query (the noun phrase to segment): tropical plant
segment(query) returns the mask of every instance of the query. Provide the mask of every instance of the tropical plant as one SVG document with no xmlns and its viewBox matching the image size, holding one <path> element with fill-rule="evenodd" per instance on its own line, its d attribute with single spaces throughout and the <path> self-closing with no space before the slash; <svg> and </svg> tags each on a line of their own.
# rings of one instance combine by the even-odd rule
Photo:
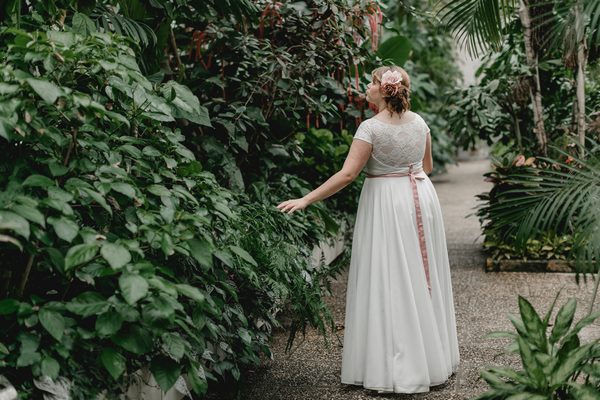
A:
<svg viewBox="0 0 600 400">
<path fill-rule="evenodd" d="M 331 320 L 322 301 L 322 280 L 328 271 L 315 269 L 307 256 L 315 243 L 326 235 L 316 210 L 288 219 L 268 203 L 255 204 L 246 196 L 223 188 L 185 145 L 175 120 L 202 126 L 210 124 L 206 111 L 188 88 L 173 81 L 155 86 L 143 76 L 126 39 L 96 32 L 83 36 L 70 31 L 29 32 L 13 29 L 4 30 L 0 82 L 0 150 L 5 155 L 0 163 L 0 274 L 0 367 L 24 397 L 38 397 L 46 379 L 68 386 L 73 398 L 90 399 L 101 393 L 111 398 L 123 392 L 135 371 L 148 366 L 163 390 L 169 389 L 182 374 L 196 394 L 206 393 L 208 382 L 239 376 L 243 365 L 258 363 L 260 354 L 270 354 L 268 341 L 280 310 L 288 307 L 300 322 L 309 321 L 323 329 Z"/>
<path fill-rule="evenodd" d="M 539 71 L 539 63 L 547 49 L 565 48 L 566 65 L 569 69 L 575 67 L 576 85 L 575 103 L 577 108 L 576 117 L 581 157 L 584 153 L 586 124 L 585 89 L 585 69 L 588 61 L 586 49 L 597 47 L 600 36 L 600 3 L 594 0 L 565 0 L 554 2 L 543 0 L 518 0 L 518 10 L 523 34 L 527 64 L 529 68 L 531 80 L 529 88 L 534 116 L 535 131 L 540 151 L 545 155 L 547 144 L 547 139 L 544 124 L 544 110 L 542 104 L 542 87 Z M 440 15 L 450 29 L 468 49 L 473 54 L 479 54 L 489 48 L 499 50 L 504 39 L 504 33 L 517 8 L 517 0 L 461 0 L 452 2 L 439 1 L 445 5 L 441 8 Z"/>
<path fill-rule="evenodd" d="M 478 196 L 484 202 L 478 211 L 484 230 L 492 239 L 514 244 L 518 248 L 524 248 L 528 240 L 549 231 L 561 234 L 571 234 L 573 240 L 571 254 L 578 272 L 596 274 L 592 303 L 593 306 L 597 294 L 599 281 L 600 239 L 600 162 L 597 152 L 591 153 L 587 162 L 557 148 L 553 149 L 564 157 L 562 161 L 543 157 L 526 159 L 522 156 L 516 159 L 513 166 L 491 172 L 487 176 L 495 181 L 495 187 L 488 193 Z"/>
<path fill-rule="evenodd" d="M 586 315 L 575 324 L 573 322 L 577 304 L 576 299 L 571 298 L 559 309 L 551 326 L 550 322 L 551 317 L 558 295 L 542 320 L 529 301 L 520 296 L 518 301 L 520 314 L 520 318 L 514 315 L 508 316 L 517 332 L 494 332 L 489 334 L 487 338 L 510 338 L 511 342 L 506 349 L 507 353 L 517 353 L 523 365 L 522 371 L 504 367 L 489 367 L 481 371 L 481 377 L 490 385 L 490 390 L 474 398 L 474 400 L 499 400 L 508 399 L 547 400 L 591 400 L 600 398 L 600 339 L 586 343 L 580 343 L 579 334 L 583 328 L 593 323 L 600 315 L 600 310 Z"/>
</svg>

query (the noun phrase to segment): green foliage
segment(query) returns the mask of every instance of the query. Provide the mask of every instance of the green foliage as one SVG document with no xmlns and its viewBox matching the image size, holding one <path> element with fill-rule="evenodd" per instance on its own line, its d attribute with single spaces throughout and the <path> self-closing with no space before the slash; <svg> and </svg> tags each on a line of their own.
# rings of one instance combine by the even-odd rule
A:
<svg viewBox="0 0 600 400">
<path fill-rule="evenodd" d="M 563 161 L 542 157 L 525 159 L 521 154 L 511 161 L 512 153 L 506 154 L 503 159 L 495 159 L 494 170 L 485 174 L 487 180 L 493 182 L 494 186 L 490 192 L 477 195 L 482 202 L 477 212 L 486 236 L 487 246 L 493 248 L 496 255 L 534 257 L 545 258 L 549 257 L 573 259 L 578 261 L 578 270 L 582 272 L 593 272 L 598 269 L 590 261 L 597 260 L 599 255 L 597 231 L 598 221 L 599 162 L 597 153 L 592 153 L 587 161 L 580 160 L 558 149 L 552 149 L 562 155 Z"/>
<path fill-rule="evenodd" d="M 211 124 L 206 110 L 186 87 L 172 81 L 155 86 L 140 72 L 129 44 L 121 38 L 95 32 L 85 36 L 63 31 L 37 32 L 8 29 L 1 36 L 9 44 L 2 55 L 0 82 L 0 149 L 5 156 L 0 164 L 0 270 L 8 283 L 0 288 L 0 350 L 0 362 L 3 372 L 25 397 L 34 396 L 34 385 L 43 375 L 72 380 L 71 396 L 89 399 L 100 393 L 112 398 L 124 390 L 132 373 L 148 365 L 162 388 L 167 390 L 181 374 L 186 374 L 192 390 L 202 396 L 209 382 L 232 376 L 237 379 L 244 364 L 257 364 L 261 353 L 269 354 L 268 339 L 282 305 L 291 304 L 293 316 L 323 327 L 331 319 L 321 301 L 322 285 L 328 270 L 314 270 L 306 254 L 324 234 L 315 211 L 288 219 L 271 205 L 274 201 L 258 204 L 219 185 L 183 142 L 176 120 L 197 126 Z M 272 195 L 268 187 L 264 195 Z"/>
<path fill-rule="evenodd" d="M 522 371 L 503 367 L 489 367 L 481 371 L 481 377 L 488 383 L 490 390 L 474 398 L 474 400 L 517 399 L 597 399 L 600 395 L 600 342 L 597 340 L 581 344 L 579 334 L 582 329 L 591 324 L 600 316 L 600 310 L 586 315 L 575 324 L 573 322 L 577 304 L 576 299 L 570 298 L 556 313 L 554 323 L 550 326 L 550 320 L 556 300 L 543 318 L 535 310 L 529 301 L 519 295 L 519 305 L 520 317 L 512 315 L 509 317 L 517 332 L 491 332 L 487 338 L 508 338 L 512 340 L 505 350 L 509 353 L 515 353 L 520 357 L 523 367 Z"/>
</svg>

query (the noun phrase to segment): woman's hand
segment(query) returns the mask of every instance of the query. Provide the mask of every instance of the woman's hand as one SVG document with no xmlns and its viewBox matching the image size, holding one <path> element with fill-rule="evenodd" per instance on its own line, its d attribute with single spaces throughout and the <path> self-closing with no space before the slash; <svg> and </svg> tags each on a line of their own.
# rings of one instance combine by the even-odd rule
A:
<svg viewBox="0 0 600 400">
<path fill-rule="evenodd" d="M 280 211 L 285 212 L 289 214 L 293 213 L 294 211 L 301 210 L 307 207 L 310 203 L 304 198 L 301 198 L 297 199 L 293 199 L 285 201 L 279 204 L 277 207 Z"/>
</svg>

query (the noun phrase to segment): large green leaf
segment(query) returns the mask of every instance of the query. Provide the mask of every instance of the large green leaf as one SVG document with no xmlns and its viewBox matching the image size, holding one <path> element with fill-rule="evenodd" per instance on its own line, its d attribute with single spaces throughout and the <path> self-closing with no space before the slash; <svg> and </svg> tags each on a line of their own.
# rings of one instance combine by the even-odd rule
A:
<svg viewBox="0 0 600 400">
<path fill-rule="evenodd" d="M 533 353 L 528 343 L 522 337 L 518 337 L 517 340 L 521 357 L 522 362 L 526 373 L 531 378 L 535 388 L 540 388 L 544 386 L 546 381 L 546 378 L 542 369 L 535 358 Z"/>
<path fill-rule="evenodd" d="M 182 338 L 180 334 L 173 332 L 168 332 L 163 334 L 161 338 L 162 340 L 164 350 L 175 360 L 178 361 L 184 356 L 186 348 L 184 339 Z"/>
<path fill-rule="evenodd" d="M 540 317 L 528 300 L 521 296 L 519 296 L 519 308 L 522 320 L 529 336 L 532 339 L 534 344 L 543 352 L 545 352 L 547 348 L 547 344 L 545 332 L 545 327 Z"/>
<path fill-rule="evenodd" d="M 152 341 L 152 337 L 148 331 L 136 326 L 130 325 L 122 328 L 116 335 L 111 338 L 113 342 L 124 348 L 126 350 L 135 354 L 142 355 L 148 352 L 152 349 L 153 342 Z"/>
<path fill-rule="evenodd" d="M 112 348 L 105 348 L 102 352 L 100 358 L 102 364 L 112 377 L 116 380 L 121 376 L 126 369 L 126 361 L 125 357 L 116 350 Z"/>
<path fill-rule="evenodd" d="M 549 339 L 551 343 L 556 343 L 569 329 L 573 320 L 577 305 L 577 302 L 575 298 L 571 298 L 568 302 L 561 307 L 555 319 L 555 323 L 552 330 L 551 335 Z"/>
<path fill-rule="evenodd" d="M 41 324 L 57 341 L 61 341 L 64 331 L 65 327 L 65 323 L 64 319 L 62 315 L 55 311 L 49 310 L 45 308 L 42 308 L 39 313 L 39 320 Z"/>
<path fill-rule="evenodd" d="M 148 292 L 149 287 L 148 283 L 146 279 L 139 275 L 127 273 L 120 276 L 119 281 L 119 286 L 124 299 L 130 304 L 132 305 L 144 297 L 145 297 Z"/>
<path fill-rule="evenodd" d="M 203 267 L 212 268 L 213 266 L 213 258 L 212 254 L 214 247 L 206 240 L 193 239 L 188 241 L 188 243 L 192 257 Z"/>
<path fill-rule="evenodd" d="M 150 369 L 154 377 L 161 388 L 166 393 L 175 383 L 181 374 L 181 367 L 177 363 L 170 359 L 163 357 L 158 357 L 153 359 L 150 366 Z"/>
<path fill-rule="evenodd" d="M 86 36 L 96 31 L 96 27 L 93 21 L 86 15 L 82 13 L 77 12 L 73 15 L 72 24 L 72 28 L 74 32 L 83 36 Z"/>
<path fill-rule="evenodd" d="M 177 291 L 185 296 L 190 298 L 194 300 L 199 303 L 204 302 L 205 299 L 204 296 L 198 288 L 185 284 L 176 284 L 175 286 Z"/>
<path fill-rule="evenodd" d="M 21 216 L 15 213 L 8 211 L 0 211 L 0 230 L 10 230 L 23 237 L 28 239 L 30 234 L 30 228 L 29 224 L 27 220 Z"/>
<path fill-rule="evenodd" d="M 11 207 L 11 211 L 16 213 L 30 221 L 42 226 L 45 227 L 45 217 L 37 208 L 27 205 L 22 204 L 18 204 Z"/>
<path fill-rule="evenodd" d="M 69 218 L 63 217 L 56 218 L 51 217 L 47 220 L 53 227 L 58 237 L 70 243 L 72 242 L 79 232 L 79 226 L 76 222 Z"/>
<path fill-rule="evenodd" d="M 53 104 L 59 96 L 63 94 L 62 90 L 57 86 L 53 83 L 46 80 L 40 79 L 30 78 L 26 80 L 32 88 L 45 102 L 49 104 Z"/>
<path fill-rule="evenodd" d="M 84 292 L 76 297 L 66 304 L 67 310 L 84 317 L 100 314 L 108 309 L 110 303 L 105 299 L 97 292 Z"/>
<path fill-rule="evenodd" d="M 96 321 L 95 326 L 96 331 L 100 337 L 105 337 L 110 336 L 118 332 L 122 325 L 123 321 L 122 316 L 117 312 L 113 310 L 110 310 L 99 315 Z"/>
<path fill-rule="evenodd" d="M 594 343 L 588 343 L 570 352 L 565 358 L 562 363 L 558 364 L 554 372 L 550 378 L 550 383 L 557 386 L 567 382 L 570 377 L 583 362 L 590 356 Z"/>
<path fill-rule="evenodd" d="M 379 47 L 377 51 L 377 55 L 384 60 L 391 60 L 394 64 L 398 66 L 402 66 L 408 59 L 410 54 L 411 48 L 411 44 L 408 38 L 399 35 L 390 38 L 383 42 Z"/>
<path fill-rule="evenodd" d="M 52 379 L 56 379 L 58 377 L 60 370 L 60 366 L 58 362 L 52 357 L 47 356 L 42 360 L 41 367 L 41 371 L 42 375 L 48 376 Z"/>
<path fill-rule="evenodd" d="M 108 262 L 111 267 L 115 270 L 121 269 L 131 261 L 131 255 L 129 251 L 122 245 L 108 242 L 105 242 L 102 246 L 100 253 L 104 259 Z"/>
<path fill-rule="evenodd" d="M 82 244 L 71 247 L 68 251 L 65 257 L 65 270 L 67 271 L 72 269 L 78 266 L 86 263 L 90 261 L 95 257 L 97 253 L 99 248 L 97 244 L 91 243 L 93 244 Z"/>
<path fill-rule="evenodd" d="M 258 264 L 250 254 L 245 250 L 240 247 L 233 245 L 229 247 L 233 252 L 239 256 L 244 260 L 254 266 L 258 266 Z"/>
<path fill-rule="evenodd" d="M 18 300 L 10 298 L 7 298 L 0 300 L 0 315 L 7 315 L 15 313 L 18 309 L 19 308 L 19 304 Z"/>
</svg>

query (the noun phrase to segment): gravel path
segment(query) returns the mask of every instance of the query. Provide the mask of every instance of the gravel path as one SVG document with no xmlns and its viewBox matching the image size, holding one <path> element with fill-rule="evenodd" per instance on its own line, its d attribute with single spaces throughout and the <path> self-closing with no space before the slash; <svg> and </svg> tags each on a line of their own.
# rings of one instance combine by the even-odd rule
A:
<svg viewBox="0 0 600 400">
<path fill-rule="evenodd" d="M 557 305 L 563 304 L 568 297 L 576 297 L 578 301 L 577 321 L 588 307 L 591 298 L 592 282 L 575 284 L 574 274 L 558 273 L 503 272 L 484 273 L 485 256 L 481 250 L 480 226 L 476 217 L 471 214 L 476 203 L 475 195 L 489 189 L 489 184 L 483 181 L 482 174 L 489 169 L 489 160 L 459 162 L 457 166 L 450 167 L 448 173 L 433 179 L 443 210 L 451 268 L 461 360 L 460 368 L 444 385 L 433 387 L 431 392 L 413 395 L 395 394 L 381 394 L 356 386 L 344 385 L 340 383 L 344 315 L 347 274 L 343 274 L 333 285 L 333 296 L 327 299 L 339 330 L 329 336 L 328 345 L 315 330 L 309 330 L 304 338 L 299 334 L 290 353 L 284 354 L 287 332 L 278 332 L 273 339 L 273 360 L 266 360 L 261 367 L 247 373 L 240 393 L 233 398 L 248 400 L 289 399 L 360 399 L 383 398 L 406 399 L 468 399 L 486 390 L 487 386 L 479 377 L 479 371 L 483 366 L 496 364 L 520 366 L 516 356 L 502 354 L 506 340 L 484 339 L 484 335 L 490 331 L 512 329 L 506 314 L 518 312 L 517 295 L 522 295 L 529 299 L 539 312 L 545 313 L 559 288 L 564 286 Z M 581 332 L 583 341 L 600 337 L 600 323 Z"/>
</svg>

